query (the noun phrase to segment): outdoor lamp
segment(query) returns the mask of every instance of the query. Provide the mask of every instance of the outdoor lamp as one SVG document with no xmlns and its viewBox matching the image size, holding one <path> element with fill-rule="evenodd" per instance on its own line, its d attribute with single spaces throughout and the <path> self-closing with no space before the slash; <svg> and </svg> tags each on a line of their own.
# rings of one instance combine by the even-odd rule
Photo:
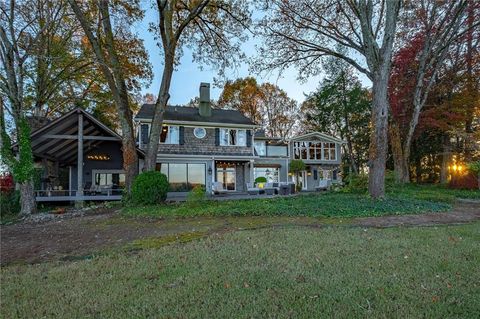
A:
<svg viewBox="0 0 480 319">
<path fill-rule="evenodd" d="M 208 169 L 208 175 L 212 175 L 212 169 L 210 166 Z"/>
</svg>

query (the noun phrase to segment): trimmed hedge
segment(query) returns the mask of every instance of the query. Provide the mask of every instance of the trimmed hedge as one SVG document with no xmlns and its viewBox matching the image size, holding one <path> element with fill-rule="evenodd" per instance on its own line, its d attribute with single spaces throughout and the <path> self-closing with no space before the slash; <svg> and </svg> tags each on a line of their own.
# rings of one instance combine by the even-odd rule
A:
<svg viewBox="0 0 480 319">
<path fill-rule="evenodd" d="M 166 199 L 169 186 L 168 180 L 166 175 L 161 173 L 157 171 L 147 171 L 149 172 L 144 172 L 138 175 L 134 181 L 129 199 L 129 203 L 136 205 L 151 205 L 163 203 Z"/>
</svg>

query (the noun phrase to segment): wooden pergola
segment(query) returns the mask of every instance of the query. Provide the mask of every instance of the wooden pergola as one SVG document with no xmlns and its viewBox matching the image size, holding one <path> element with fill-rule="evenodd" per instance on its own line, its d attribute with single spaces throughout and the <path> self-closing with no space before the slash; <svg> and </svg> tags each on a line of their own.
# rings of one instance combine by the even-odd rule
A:
<svg viewBox="0 0 480 319">
<path fill-rule="evenodd" d="M 103 142 L 110 141 L 121 143 L 121 137 L 116 133 L 82 109 L 76 108 L 41 128 L 32 133 L 31 138 L 33 155 L 37 158 L 49 160 L 55 163 L 70 166 L 76 166 L 77 172 L 77 189 L 74 196 L 72 190 L 69 190 L 68 196 L 50 196 L 47 198 L 41 196 L 37 196 L 37 201 L 69 201 L 121 199 L 121 195 L 113 197 L 110 195 L 105 198 L 101 198 L 98 196 L 84 196 L 84 185 L 83 176 L 84 156 L 94 149 L 98 149 Z"/>
</svg>

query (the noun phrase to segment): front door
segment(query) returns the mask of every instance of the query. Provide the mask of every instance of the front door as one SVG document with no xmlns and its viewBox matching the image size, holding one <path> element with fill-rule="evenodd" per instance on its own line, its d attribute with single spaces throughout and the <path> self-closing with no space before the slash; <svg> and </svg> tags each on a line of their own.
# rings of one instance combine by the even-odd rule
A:
<svg viewBox="0 0 480 319">
<path fill-rule="evenodd" d="M 302 190 L 306 190 L 307 188 L 307 175 L 308 177 L 307 171 L 302 171 L 301 174 Z"/>
<path fill-rule="evenodd" d="M 223 190 L 234 191 L 236 190 L 236 176 L 235 167 L 217 167 L 217 181 L 223 184 Z"/>
</svg>

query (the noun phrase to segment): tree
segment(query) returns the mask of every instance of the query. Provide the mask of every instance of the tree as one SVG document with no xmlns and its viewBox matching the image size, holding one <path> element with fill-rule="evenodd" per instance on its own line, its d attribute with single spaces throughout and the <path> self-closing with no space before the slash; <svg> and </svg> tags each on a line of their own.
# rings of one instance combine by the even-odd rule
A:
<svg viewBox="0 0 480 319">
<path fill-rule="evenodd" d="M 280 137 L 285 140 L 293 134 L 293 130 L 298 120 L 299 107 L 296 101 L 288 97 L 287 93 L 274 84 L 266 83 L 259 85 L 253 77 L 248 77 L 227 82 L 222 92 L 218 101 L 218 106 L 222 108 L 234 109 L 239 111 L 254 122 L 261 126 L 265 131 L 267 136 L 274 137 Z"/>
<path fill-rule="evenodd" d="M 387 148 L 388 104 L 387 91 L 393 45 L 401 0 L 382 1 L 352 0 L 345 1 L 329 0 L 313 2 L 306 0 L 287 1 L 277 0 L 264 0 L 265 16 L 259 21 L 259 26 L 263 41 L 255 67 L 257 71 L 278 69 L 282 70 L 295 65 L 299 70 L 299 78 L 304 79 L 311 75 L 320 74 L 320 63 L 325 56 L 334 56 L 347 62 L 366 75 L 372 82 L 372 131 L 369 154 L 369 193 L 374 198 L 383 197 L 385 192 L 385 172 Z M 346 49 L 346 53 L 337 50 L 339 46 Z M 359 61 L 359 57 L 364 58 L 364 63 Z"/>
<path fill-rule="evenodd" d="M 321 131 L 332 135 L 337 136 L 346 141 L 342 146 L 346 155 L 343 159 L 345 164 L 349 167 L 352 173 L 358 174 L 360 167 L 365 166 L 368 158 L 368 141 L 370 134 L 369 124 L 370 120 L 371 99 L 371 95 L 369 91 L 361 86 L 360 82 L 355 76 L 353 72 L 353 68 L 347 63 L 336 58 L 331 58 L 327 60 L 326 67 L 327 73 L 325 78 L 321 83 L 317 91 L 310 94 L 302 105 L 302 110 L 304 131 Z"/>
<path fill-rule="evenodd" d="M 160 135 L 163 122 L 163 115 L 166 109 L 169 98 L 169 93 L 174 67 L 178 64 L 183 52 L 183 48 L 187 47 L 193 51 L 193 59 L 201 63 L 212 65 L 221 71 L 228 67 L 237 66 L 243 55 L 240 49 L 240 44 L 245 38 L 244 31 L 250 23 L 250 11 L 246 0 L 224 0 L 174 1 L 157 0 L 157 7 L 159 23 L 151 28 L 157 33 L 159 40 L 159 46 L 163 55 L 164 66 L 157 100 L 154 107 L 154 112 L 145 162 L 145 170 L 155 170 Z"/>
<path fill-rule="evenodd" d="M 299 191 L 302 189 L 302 185 L 299 177 L 299 173 L 304 170 L 305 170 L 306 166 L 304 162 L 301 160 L 292 160 L 289 165 L 289 172 L 295 174 L 295 178 L 297 191 Z"/>
<path fill-rule="evenodd" d="M 143 13 L 140 9 L 138 1 L 117 1 L 111 5 L 109 0 L 97 0 L 90 4 L 85 2 L 79 3 L 75 0 L 68 0 L 75 15 L 81 25 L 85 35 L 92 48 L 99 67 L 107 83 L 114 100 L 122 133 L 122 141 L 123 163 L 125 174 L 125 186 L 128 193 L 130 191 L 133 181 L 138 172 L 138 156 L 136 150 L 132 117 L 131 102 L 129 98 L 125 64 L 118 53 L 120 48 L 119 43 L 115 40 L 111 17 L 111 13 L 123 19 L 124 23 L 119 24 L 115 24 L 116 32 L 122 34 L 131 35 L 129 31 L 125 27 L 138 20 L 143 17 Z"/>
<path fill-rule="evenodd" d="M 406 91 L 411 96 L 412 110 L 406 114 L 408 123 L 405 133 L 399 131 L 399 123 L 394 123 L 391 128 L 392 149 L 394 154 L 394 161 L 397 182 L 409 182 L 409 173 L 408 162 L 410 155 L 411 145 L 415 130 L 418 124 L 422 108 L 423 108 L 443 62 L 447 56 L 450 47 L 462 32 L 462 26 L 469 28 L 465 21 L 466 16 L 467 0 L 441 2 L 433 0 L 424 0 L 413 2 L 406 12 L 406 22 L 409 31 L 419 30 L 411 39 L 406 40 L 409 45 L 401 47 L 396 55 L 395 67 L 392 73 L 393 78 L 404 72 L 411 74 L 411 69 L 405 69 L 405 60 L 415 61 L 409 65 L 417 70 L 412 76 L 411 89 Z M 391 90 L 397 90 L 396 85 L 392 83 Z M 392 92 L 393 95 L 398 94 L 398 92 Z"/>
<path fill-rule="evenodd" d="M 6 133 L 4 107 L 3 98 L 0 107 L 0 130 L 2 147 L 1 151 L 2 159 L 13 173 L 15 181 L 19 184 L 21 196 L 21 205 L 20 216 L 27 216 L 36 211 L 33 180 L 33 160 L 30 137 L 30 130 L 25 115 L 25 87 L 26 63 L 38 42 L 40 30 L 36 33 L 28 33 L 28 27 L 35 22 L 36 16 L 30 16 L 27 3 L 18 3 L 12 0 L 7 7 L 6 3 L 0 5 L 0 60 L 2 64 L 0 71 L 0 90 L 6 95 L 9 114 L 13 120 L 18 144 L 18 159 L 13 156 L 10 136 Z"/>
<path fill-rule="evenodd" d="M 263 96 L 260 87 L 255 78 L 251 77 L 244 78 L 241 78 L 234 81 L 227 81 L 219 98 L 218 105 L 222 108 L 227 108 L 237 110 L 249 118 L 255 123 L 262 124 L 263 122 L 260 106 Z"/>
</svg>

